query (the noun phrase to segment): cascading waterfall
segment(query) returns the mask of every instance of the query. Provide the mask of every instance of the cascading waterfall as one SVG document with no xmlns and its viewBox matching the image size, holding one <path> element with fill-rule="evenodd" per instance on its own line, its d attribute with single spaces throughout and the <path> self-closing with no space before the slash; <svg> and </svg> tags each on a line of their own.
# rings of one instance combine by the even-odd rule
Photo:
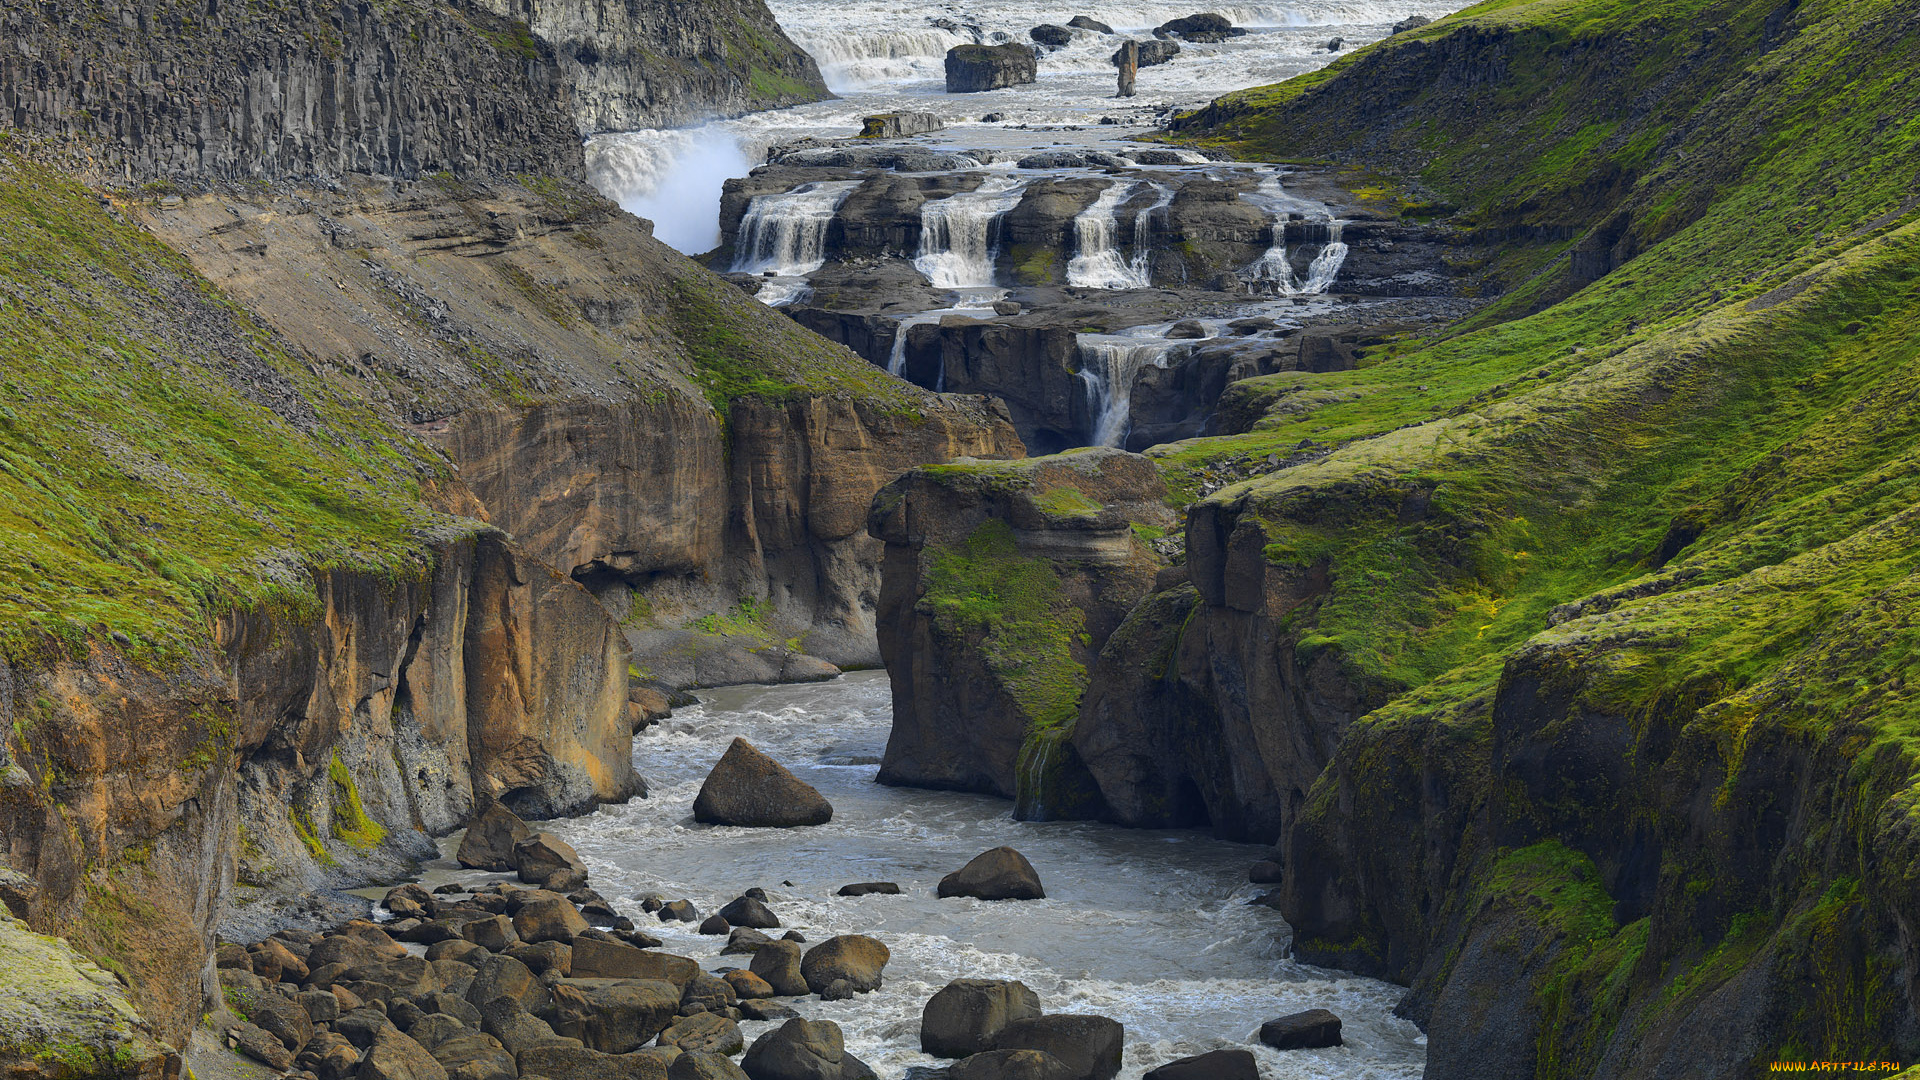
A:
<svg viewBox="0 0 1920 1080">
<path fill-rule="evenodd" d="M 1316 295 L 1323 294 L 1330 288 L 1348 253 L 1348 247 L 1342 240 L 1344 222 L 1336 220 L 1329 223 L 1330 240 L 1310 264 L 1306 281 L 1299 290 L 1301 294 Z"/>
<path fill-rule="evenodd" d="M 986 179 L 979 188 L 924 203 L 921 214 L 922 227 L 919 252 L 914 265 L 936 289 L 993 288 L 998 223 L 1018 204 L 1029 182 L 1023 178 L 997 176 Z"/>
<path fill-rule="evenodd" d="M 1068 283 L 1072 286 L 1115 290 L 1144 287 L 1147 283 L 1137 272 L 1135 266 L 1123 259 L 1119 244 L 1120 232 L 1118 210 L 1140 186 L 1139 181 L 1116 181 L 1108 186 L 1087 209 L 1075 218 L 1076 252 L 1068 267 Z"/>
<path fill-rule="evenodd" d="M 1088 334 L 1079 336 L 1078 342 L 1081 365 L 1078 376 L 1086 384 L 1090 409 L 1094 419 L 1092 445 L 1121 447 L 1130 428 L 1131 390 L 1138 372 L 1148 364 L 1165 368 L 1177 343 L 1163 338 Z"/>
<path fill-rule="evenodd" d="M 1174 189 L 1169 186 L 1150 182 L 1157 192 L 1156 200 L 1136 213 L 1133 236 L 1134 254 L 1129 265 L 1132 279 L 1138 283 L 1134 287 L 1148 288 L 1152 282 L 1151 272 L 1152 250 L 1152 221 L 1155 215 L 1163 213 L 1171 204 L 1175 195 Z"/>
<path fill-rule="evenodd" d="M 827 231 L 842 202 L 861 184 L 859 180 L 806 183 L 784 194 L 755 196 L 741 222 L 732 271 L 768 276 L 757 297 L 772 306 L 790 302 L 806 291 L 806 278 L 825 264 Z"/>
</svg>

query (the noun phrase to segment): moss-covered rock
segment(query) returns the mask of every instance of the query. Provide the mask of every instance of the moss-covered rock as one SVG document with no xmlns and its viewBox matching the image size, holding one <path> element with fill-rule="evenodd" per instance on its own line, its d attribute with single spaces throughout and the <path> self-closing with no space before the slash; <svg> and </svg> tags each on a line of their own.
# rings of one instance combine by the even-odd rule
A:
<svg viewBox="0 0 1920 1080">
<path fill-rule="evenodd" d="M 0 913 L 0 1041 L 0 1071 L 23 1080 L 158 1080 L 178 1068 L 176 1055 L 160 1041 L 128 999 L 115 977 L 72 949 L 64 940 L 35 934 L 18 920 Z"/>
</svg>

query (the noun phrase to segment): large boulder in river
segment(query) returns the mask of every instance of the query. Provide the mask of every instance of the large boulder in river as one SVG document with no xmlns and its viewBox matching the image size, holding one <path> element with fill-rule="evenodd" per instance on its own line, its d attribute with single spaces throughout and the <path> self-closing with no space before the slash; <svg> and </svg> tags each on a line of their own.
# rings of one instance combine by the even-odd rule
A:
<svg viewBox="0 0 1920 1080">
<path fill-rule="evenodd" d="M 928 1000 L 923 1009 L 920 1036 L 922 1051 L 933 1056 L 950 1058 L 965 1057 L 987 1050 L 995 1036 L 1010 1022 L 1042 1015 L 1038 995 L 1021 982 L 1008 980 L 960 979 L 952 982 Z"/>
<path fill-rule="evenodd" d="M 1075 1080 L 1111 1080 L 1120 1069 L 1124 1044 L 1124 1026 L 1112 1019 L 1095 1015 L 1058 1014 L 1012 1021 L 995 1036 L 991 1050 L 1039 1050 L 1050 1054 L 1067 1064 Z"/>
<path fill-rule="evenodd" d="M 870 116 L 863 118 L 863 128 L 858 137 L 865 139 L 897 138 L 942 130 L 945 123 L 940 117 L 932 113 L 921 111 L 905 111 Z"/>
<path fill-rule="evenodd" d="M 1245 35 L 1248 31 L 1235 27 L 1223 14 L 1205 13 L 1172 20 L 1161 25 L 1153 31 L 1155 37 L 1161 39 L 1177 37 L 1189 42 L 1214 43 Z"/>
<path fill-rule="evenodd" d="M 1312 1009 L 1270 1020 L 1261 1026 L 1260 1040 L 1267 1045 L 1279 1050 L 1331 1047 L 1343 1045 L 1341 1020 L 1327 1009 Z"/>
<path fill-rule="evenodd" d="M 705 823 L 749 827 L 787 827 L 821 825 L 831 820 L 833 808 L 819 792 L 743 739 L 736 737 L 705 781 L 694 803 L 694 820 Z"/>
<path fill-rule="evenodd" d="M 1069 28 L 1053 24 L 1041 24 L 1030 29 L 1030 36 L 1036 43 L 1049 48 L 1061 48 L 1071 43 L 1073 35 Z"/>
<path fill-rule="evenodd" d="M 1003 846 L 982 853 L 961 869 L 944 877 L 937 886 L 937 895 L 942 898 L 957 897 L 973 897 L 987 901 L 1043 899 L 1045 893 L 1038 875 L 1028 860 L 1014 848 Z"/>
<path fill-rule="evenodd" d="M 518 842 L 533 835 L 535 831 L 516 815 L 499 803 L 493 803 L 469 824 L 455 857 L 462 867 L 501 872 L 515 870 L 514 849 Z"/>
<path fill-rule="evenodd" d="M 1108 35 L 1116 33 L 1112 26 L 1083 15 L 1074 17 L 1068 21 L 1067 26 L 1072 28 L 1086 30 Z"/>
<path fill-rule="evenodd" d="M 539 883 L 556 892 L 567 892 L 584 886 L 588 876 L 584 864 L 574 849 L 552 833 L 538 831 L 516 842 L 512 854 L 521 881 Z"/>
<path fill-rule="evenodd" d="M 809 993 L 810 989 L 801 970 L 802 953 L 799 944 L 791 941 L 768 941 L 755 951 L 749 966 L 750 972 L 769 984 L 777 996 L 800 996 Z"/>
<path fill-rule="evenodd" d="M 1234 1048 L 1217 1050 L 1176 1060 L 1146 1072 L 1141 1080 L 1261 1080 L 1256 1060 L 1251 1052 L 1243 1049 Z"/>
<path fill-rule="evenodd" d="M 870 992 L 881 988 L 883 970 L 890 957 L 890 950 L 878 940 L 864 935 L 839 935 L 825 941 L 806 951 L 801 962 L 801 974 L 811 992 L 824 995 L 827 988 L 837 981 L 845 979 L 854 993 Z"/>
<path fill-rule="evenodd" d="M 718 914 L 732 927 L 745 927 L 762 930 L 782 927 L 779 918 L 759 899 L 743 895 L 721 908 Z"/>
<path fill-rule="evenodd" d="M 995 46 L 977 45 L 962 45 L 949 50 L 945 62 L 947 93 L 981 92 L 1036 82 L 1038 65 L 1032 48 L 1023 44 L 1009 43 Z"/>
<path fill-rule="evenodd" d="M 752 1080 L 873 1080 L 875 1074 L 865 1063 L 845 1052 L 843 1034 L 834 1022 L 795 1019 L 760 1036 L 747 1051 L 741 1066 Z"/>
<path fill-rule="evenodd" d="M 1143 68 L 1165 64 L 1179 56 L 1182 50 L 1179 42 L 1171 40 L 1154 39 L 1138 42 L 1138 65 Z M 1115 63 L 1119 59 L 1116 53 Z"/>
<path fill-rule="evenodd" d="M 1078 1080 L 1078 1075 L 1071 1066 L 1046 1051 L 1021 1049 L 991 1051 L 971 1056 L 953 1065 L 946 1073 L 950 1080 Z"/>
</svg>

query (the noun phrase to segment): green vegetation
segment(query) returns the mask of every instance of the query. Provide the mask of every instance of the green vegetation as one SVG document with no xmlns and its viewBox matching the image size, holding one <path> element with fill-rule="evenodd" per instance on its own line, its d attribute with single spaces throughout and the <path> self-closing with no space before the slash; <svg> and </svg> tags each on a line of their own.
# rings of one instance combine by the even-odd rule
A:
<svg viewBox="0 0 1920 1080">
<path fill-rule="evenodd" d="M 386 829 L 366 813 L 355 783 L 336 750 L 330 761 L 328 773 L 331 785 L 331 830 L 334 838 L 363 853 L 371 851 L 386 839 Z"/>
<path fill-rule="evenodd" d="M 60 175 L 0 151 L 0 547 L 0 653 L 17 657 L 55 645 L 70 651 L 93 635 L 121 632 L 134 656 L 168 658 L 205 642 L 207 610 L 268 604 L 304 611 L 316 602 L 308 567 L 351 566 L 394 578 L 427 574 L 421 536 L 457 527 L 420 504 L 418 461 L 428 456 L 370 411 L 343 400 L 254 320 L 225 301 L 177 255 L 118 219 L 100 200 Z M 279 415 L 261 401 L 290 402 Z"/>
<path fill-rule="evenodd" d="M 981 635 L 981 654 L 1028 722 L 1028 734 L 1072 725 L 1087 682 L 1087 669 L 1073 654 L 1073 644 L 1084 632 L 1083 614 L 1060 596 L 1060 577 L 1046 561 L 1022 556 L 1011 527 L 996 519 L 983 524 L 962 542 L 930 553 L 924 596 L 942 633 L 954 636 Z"/>
<path fill-rule="evenodd" d="M 1781 1057 L 1895 1057 L 1897 955 L 1884 927 L 1913 911 L 1920 703 L 1910 673 L 1920 667 L 1920 398 L 1920 173 L 1920 29 L 1894 0 L 1552 0 L 1484 3 L 1283 86 L 1237 94 L 1192 117 L 1180 134 L 1261 158 L 1331 160 L 1400 176 L 1402 213 L 1449 205 L 1484 242 L 1507 294 L 1461 326 L 1377 349 L 1361 371 L 1276 375 L 1237 387 L 1234 407 L 1265 413 L 1252 432 L 1156 452 L 1173 488 L 1191 495 L 1226 463 L 1318 443 L 1332 455 L 1223 489 L 1209 498 L 1263 529 L 1267 561 L 1286 575 L 1322 574 L 1329 587 L 1283 623 L 1301 663 L 1331 659 L 1372 710 L 1349 727 L 1337 764 L 1311 790 L 1301 821 L 1312 832 L 1356 837 L 1352 872 L 1391 880 L 1333 941 L 1303 934 L 1302 953 L 1412 978 L 1426 934 L 1466 925 L 1472 911 L 1444 893 L 1420 909 L 1418 880 L 1470 882 L 1473 897 L 1525 898 L 1562 946 L 1530 993 L 1545 1022 L 1537 1049 L 1540 1077 L 1588 1076 L 1616 1033 L 1670 1025 L 1758 962 L 1806 994 L 1778 1034 Z M 1577 718 L 1620 729 L 1620 775 L 1584 794 L 1514 778 L 1500 752 L 1590 753 Z M 1644 827 L 1666 836 L 1651 914 L 1619 924 L 1589 856 L 1614 875 L 1629 834 Z M 1446 873 L 1409 858 L 1403 823 L 1424 813 L 1434 842 L 1464 845 Z M 1770 837 L 1765 874 L 1713 845 L 1759 843 L 1756 820 L 1792 813 L 1792 842 Z M 1464 53 L 1504 74 L 1470 90 L 1434 67 Z M 1452 803 L 1500 822 L 1419 808 L 1417 794 L 1442 775 Z M 1493 701 L 1535 694 L 1506 724 L 1522 726 L 1494 739 Z M 1451 50 L 1408 45 L 1465 33 Z M 1688 783 L 1709 794 L 1711 808 L 1685 801 Z"/>
</svg>

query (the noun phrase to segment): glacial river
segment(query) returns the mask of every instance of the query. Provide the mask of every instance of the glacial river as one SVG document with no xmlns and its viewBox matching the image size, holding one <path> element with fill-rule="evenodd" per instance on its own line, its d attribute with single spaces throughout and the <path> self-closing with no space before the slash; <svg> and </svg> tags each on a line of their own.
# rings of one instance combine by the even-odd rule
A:
<svg viewBox="0 0 1920 1080">
<path fill-rule="evenodd" d="M 1036 991 L 1048 1012 L 1092 1012 L 1118 1019 L 1128 1030 L 1124 1078 L 1179 1057 L 1227 1046 L 1251 1047 L 1267 1078 L 1416 1078 L 1422 1071 L 1425 1037 L 1390 1011 L 1402 990 L 1387 984 L 1296 964 L 1282 956 L 1288 929 L 1278 913 L 1246 902 L 1262 890 L 1246 882 L 1246 870 L 1265 850 L 1189 832 L 1131 830 L 1089 823 L 1014 822 L 1010 803 L 990 797 L 886 787 L 874 782 L 892 716 L 886 674 L 863 671 L 825 684 L 717 689 L 635 740 L 635 763 L 651 785 L 652 797 L 547 825 L 574 845 L 590 866 L 594 887 L 673 950 L 713 968 L 744 965 L 744 958 L 719 956 L 724 939 L 697 935 L 694 924 L 660 924 L 630 899 L 642 891 L 691 899 L 705 916 L 750 886 L 766 888 L 776 914 L 814 943 L 837 933 L 870 933 L 893 951 L 882 990 L 847 1002 L 797 1001 L 801 1014 L 840 1023 L 852 1050 L 887 1080 L 940 1062 L 918 1052 L 918 1018 L 927 999 L 952 978 L 1018 978 Z M 690 809 L 702 781 L 735 735 L 744 736 L 825 794 L 836 810 L 830 825 L 792 830 L 720 828 L 693 823 Z M 1043 901 L 990 903 L 934 897 L 936 881 L 981 851 L 1013 844 L 1035 864 L 1049 896 Z M 1257 1026 L 1266 1019 L 1318 1006 L 1343 1017 L 1346 1046 L 1280 1054 L 1257 1045 Z M 838 898 L 840 885 L 869 880 L 896 881 L 904 895 Z M 747 1023 L 749 1040 L 773 1025 Z"/>
</svg>

